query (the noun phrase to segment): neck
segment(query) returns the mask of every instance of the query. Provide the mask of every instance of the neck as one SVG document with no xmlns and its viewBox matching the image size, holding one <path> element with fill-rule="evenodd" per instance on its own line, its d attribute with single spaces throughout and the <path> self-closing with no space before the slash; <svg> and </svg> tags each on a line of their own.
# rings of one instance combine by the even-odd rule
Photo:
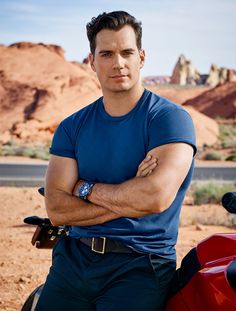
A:
<svg viewBox="0 0 236 311">
<path fill-rule="evenodd" d="M 134 89 L 128 90 L 130 91 L 111 92 L 107 91 L 103 92 L 103 99 L 104 107 L 107 113 L 111 116 L 119 116 L 127 114 L 127 113 L 133 109 L 142 95 L 144 90 L 143 86 L 140 83 L 140 86 Z"/>
</svg>

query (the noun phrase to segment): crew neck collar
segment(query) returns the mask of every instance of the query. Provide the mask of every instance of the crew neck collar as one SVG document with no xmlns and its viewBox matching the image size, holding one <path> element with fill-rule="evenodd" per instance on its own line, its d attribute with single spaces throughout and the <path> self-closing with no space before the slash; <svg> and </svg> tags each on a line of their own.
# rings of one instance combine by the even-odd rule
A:
<svg viewBox="0 0 236 311">
<path fill-rule="evenodd" d="M 131 115 L 138 109 L 141 104 L 145 99 L 147 96 L 149 92 L 148 90 L 144 89 L 144 90 L 140 98 L 134 107 L 126 114 L 119 116 L 112 116 L 107 113 L 105 109 L 103 101 L 103 97 L 100 98 L 99 103 L 100 111 L 104 118 L 105 118 L 112 121 L 119 121 L 127 118 Z"/>
</svg>

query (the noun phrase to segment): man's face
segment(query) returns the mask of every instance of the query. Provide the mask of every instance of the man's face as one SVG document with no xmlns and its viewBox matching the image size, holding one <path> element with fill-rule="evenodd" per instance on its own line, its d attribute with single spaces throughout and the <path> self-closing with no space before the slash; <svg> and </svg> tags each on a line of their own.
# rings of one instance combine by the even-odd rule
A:
<svg viewBox="0 0 236 311">
<path fill-rule="evenodd" d="M 144 62 L 145 54 L 143 50 L 139 51 L 136 44 L 136 38 L 134 30 L 131 26 L 127 25 L 117 31 L 108 29 L 104 29 L 99 32 L 96 37 L 96 47 L 94 55 L 90 54 L 90 60 L 92 68 L 96 73 L 101 84 L 103 91 L 107 90 L 109 91 L 116 92 L 127 91 L 138 85 L 140 76 L 140 70 L 143 66 Z"/>
</svg>

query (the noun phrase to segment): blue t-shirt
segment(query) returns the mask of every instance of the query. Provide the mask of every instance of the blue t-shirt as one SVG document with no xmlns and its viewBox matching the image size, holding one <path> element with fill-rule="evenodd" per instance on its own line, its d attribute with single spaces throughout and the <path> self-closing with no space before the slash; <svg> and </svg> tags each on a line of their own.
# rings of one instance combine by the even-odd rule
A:
<svg viewBox="0 0 236 311">
<path fill-rule="evenodd" d="M 86 107 L 63 120 L 56 130 L 50 150 L 51 154 L 64 157 L 76 158 L 80 179 L 100 183 L 117 184 L 135 177 L 139 165 L 149 150 L 161 145 L 178 142 L 183 142 L 191 145 L 196 153 L 194 128 L 190 115 L 181 107 L 145 89 L 135 108 L 125 115 L 116 117 L 111 116 L 105 111 L 102 97 Z M 101 224 L 90 226 L 71 226 L 70 235 L 74 237 L 106 237 L 119 240 L 139 252 L 158 254 L 162 258 L 175 259 L 175 247 L 178 231 L 180 208 L 193 173 L 193 161 L 191 167 L 174 200 L 170 207 L 162 212 L 138 218 L 124 217 Z"/>
</svg>

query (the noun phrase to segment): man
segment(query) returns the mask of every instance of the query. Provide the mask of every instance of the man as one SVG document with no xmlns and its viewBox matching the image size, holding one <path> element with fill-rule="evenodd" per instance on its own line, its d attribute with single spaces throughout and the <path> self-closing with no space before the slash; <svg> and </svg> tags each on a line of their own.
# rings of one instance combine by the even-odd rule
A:
<svg viewBox="0 0 236 311">
<path fill-rule="evenodd" d="M 54 248 L 52 266 L 37 306 L 37 310 L 98 310 L 104 311 L 139 310 L 160 310 L 164 308 L 169 283 L 175 270 L 175 245 L 177 237 L 180 208 L 192 176 L 194 155 L 196 150 L 194 132 L 191 118 L 185 110 L 163 98 L 144 89 L 141 83 L 140 70 L 144 66 L 145 53 L 141 46 L 142 26 L 134 17 L 122 11 L 101 14 L 87 25 L 87 33 L 91 48 L 90 61 L 92 69 L 96 72 L 101 85 L 103 96 L 93 103 L 62 121 L 55 134 L 50 151 L 52 155 L 49 164 L 46 177 L 46 206 L 49 217 L 54 225 L 71 225 L 69 236 L 61 239 Z"/>
</svg>

